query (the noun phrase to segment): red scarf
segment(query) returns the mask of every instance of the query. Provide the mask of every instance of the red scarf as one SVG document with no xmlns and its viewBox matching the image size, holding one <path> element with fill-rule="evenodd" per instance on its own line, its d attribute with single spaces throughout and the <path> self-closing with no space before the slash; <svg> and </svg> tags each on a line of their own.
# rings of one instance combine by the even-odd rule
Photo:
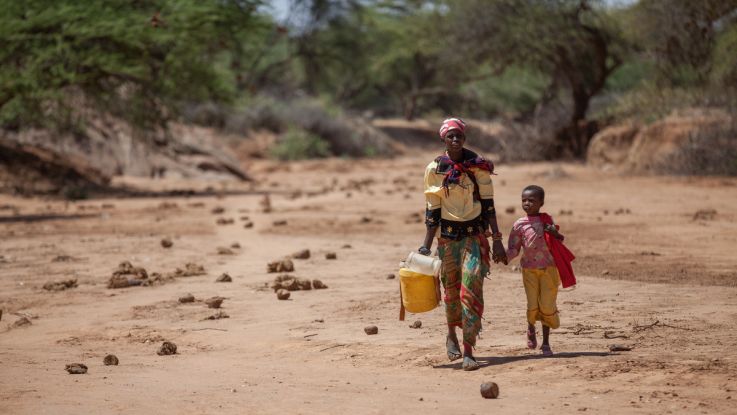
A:
<svg viewBox="0 0 737 415">
<path fill-rule="evenodd" d="M 548 232 L 544 232 L 545 241 L 552 255 L 560 276 L 562 287 L 567 288 L 576 285 L 576 280 L 571 263 L 576 258 L 573 254 L 563 243 Z M 553 223 L 551 216 L 545 213 L 540 213 L 540 217 L 544 225 L 554 224 Z M 559 226 L 555 225 L 557 229 Z"/>
</svg>

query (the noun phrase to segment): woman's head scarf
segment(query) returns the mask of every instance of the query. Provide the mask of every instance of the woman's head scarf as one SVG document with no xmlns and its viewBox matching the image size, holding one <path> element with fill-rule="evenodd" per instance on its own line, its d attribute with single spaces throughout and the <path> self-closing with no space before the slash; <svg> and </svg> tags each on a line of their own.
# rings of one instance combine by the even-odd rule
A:
<svg viewBox="0 0 737 415">
<path fill-rule="evenodd" d="M 447 134 L 452 130 L 458 130 L 462 133 L 465 134 L 466 125 L 464 121 L 459 118 L 449 118 L 444 120 L 439 130 L 440 139 L 444 139 Z"/>
</svg>

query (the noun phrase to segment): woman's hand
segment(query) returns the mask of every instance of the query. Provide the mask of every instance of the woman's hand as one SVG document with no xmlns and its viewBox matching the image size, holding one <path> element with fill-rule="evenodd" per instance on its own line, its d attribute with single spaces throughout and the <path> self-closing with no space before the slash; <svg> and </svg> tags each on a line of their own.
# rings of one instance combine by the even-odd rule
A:
<svg viewBox="0 0 737 415">
<path fill-rule="evenodd" d="M 507 266 L 508 261 L 505 249 L 501 240 L 495 240 L 492 244 L 492 258 L 495 263 L 499 263 L 500 262 Z"/>
</svg>

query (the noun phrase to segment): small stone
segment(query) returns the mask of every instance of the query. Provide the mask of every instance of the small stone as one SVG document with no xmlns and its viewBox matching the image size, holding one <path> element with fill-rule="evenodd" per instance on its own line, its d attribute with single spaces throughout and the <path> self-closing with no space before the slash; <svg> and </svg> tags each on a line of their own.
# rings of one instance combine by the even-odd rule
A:
<svg viewBox="0 0 737 415">
<path fill-rule="evenodd" d="M 329 260 L 333 260 L 337 259 L 337 254 L 334 252 L 329 252 L 325 254 L 325 258 Z"/>
<path fill-rule="evenodd" d="M 287 220 L 278 220 L 273 222 L 273 226 L 286 226 L 287 224 Z"/>
<path fill-rule="evenodd" d="M 610 273 L 610 271 L 609 270 L 605 270 L 601 272 L 601 275 L 606 276 L 604 275 L 609 275 Z"/>
<path fill-rule="evenodd" d="M 217 250 L 217 254 L 220 255 L 234 255 L 234 253 L 230 248 L 224 247 L 218 247 Z"/>
<path fill-rule="evenodd" d="M 65 290 L 69 288 L 77 288 L 77 279 L 70 279 L 68 280 L 59 281 L 53 282 L 48 282 L 43 285 L 43 289 L 50 291 L 61 291 Z"/>
<path fill-rule="evenodd" d="M 282 272 L 294 272 L 294 266 L 293 262 L 289 259 L 282 259 L 284 260 L 273 261 L 267 264 L 267 273 Z"/>
<path fill-rule="evenodd" d="M 365 326 L 364 330 L 367 335 L 373 335 L 378 334 L 378 327 L 373 325 L 369 326 Z"/>
<path fill-rule="evenodd" d="M 484 398 L 489 399 L 496 399 L 499 394 L 499 389 L 498 385 L 494 382 L 486 382 L 481 384 L 480 389 L 481 394 Z"/>
<path fill-rule="evenodd" d="M 327 289 L 328 287 L 328 286 L 318 279 L 313 279 L 312 281 L 312 285 L 314 289 Z"/>
<path fill-rule="evenodd" d="M 254 226 L 253 222 L 249 221 L 246 221 L 243 226 L 245 228 L 252 228 Z"/>
<path fill-rule="evenodd" d="M 162 238 L 160 242 L 162 247 L 167 248 L 169 248 L 173 246 L 173 243 L 171 239 L 169 238 Z"/>
<path fill-rule="evenodd" d="M 365 224 L 371 223 L 374 220 L 370 217 L 367 217 L 365 216 L 361 218 L 360 223 Z"/>
<path fill-rule="evenodd" d="M 345 249 L 351 249 L 352 247 L 353 246 L 349 244 L 345 244 L 340 248 Z"/>
<path fill-rule="evenodd" d="M 507 214 L 514 214 L 516 210 L 516 208 L 512 206 L 510 206 L 506 208 L 505 211 Z"/>
<path fill-rule="evenodd" d="M 386 279 L 391 280 L 396 278 L 395 274 L 387 274 L 387 275 Z"/>
<path fill-rule="evenodd" d="M 216 313 L 205 318 L 204 320 L 215 320 L 229 318 L 230 316 L 224 312 L 222 311 L 220 311 Z"/>
<path fill-rule="evenodd" d="M 65 370 L 70 374 L 86 374 L 88 369 L 89 368 L 85 365 L 80 363 L 71 363 L 73 364 L 68 364 L 65 366 Z"/>
<path fill-rule="evenodd" d="M 16 328 L 28 326 L 32 324 L 30 319 L 24 316 L 15 321 L 12 325 L 13 328 Z"/>
<path fill-rule="evenodd" d="M 302 250 L 297 252 L 293 254 L 292 253 L 292 258 L 299 259 L 309 259 L 311 255 L 310 250 L 308 249 L 304 249 Z"/>
<path fill-rule="evenodd" d="M 111 365 L 116 365 L 116 367 L 119 363 L 119 360 L 115 355 L 109 354 L 104 357 L 103 361 L 104 365 L 108 366 Z"/>
<path fill-rule="evenodd" d="M 210 308 L 216 309 L 221 307 L 223 301 L 226 298 L 217 296 L 205 300 L 205 302 L 208 306 Z"/>
<path fill-rule="evenodd" d="M 225 212 L 225 208 L 221 207 L 216 207 L 211 210 L 212 215 L 213 214 L 221 214 Z"/>
<path fill-rule="evenodd" d="M 419 319 L 412 324 L 408 327 L 415 329 L 418 329 L 422 327 L 422 323 Z"/>
<path fill-rule="evenodd" d="M 232 282 L 232 278 L 229 274 L 225 273 L 224 273 L 218 277 L 215 281 L 216 282 Z"/>
<path fill-rule="evenodd" d="M 173 355 L 177 353 L 177 348 L 176 344 L 173 343 L 168 341 L 164 341 L 157 352 L 157 354 L 161 356 L 166 355 Z"/>
<path fill-rule="evenodd" d="M 186 294 L 186 295 L 179 297 L 178 301 L 181 303 L 191 303 L 195 301 L 195 297 L 190 293 Z"/>
<path fill-rule="evenodd" d="M 628 346 L 621 345 L 615 344 L 613 344 L 608 346 L 610 352 L 630 351 L 632 350 L 632 348 Z"/>
<path fill-rule="evenodd" d="M 235 222 L 235 220 L 231 218 L 220 218 L 216 220 L 216 224 L 219 225 L 227 225 L 234 224 Z"/>
<path fill-rule="evenodd" d="M 240 249 L 241 247 L 241 245 L 237 242 L 233 242 L 235 243 L 232 243 L 230 247 L 234 249 Z"/>
<path fill-rule="evenodd" d="M 276 291 L 276 295 L 279 301 L 280 300 L 288 300 L 290 297 L 291 293 L 288 291 L 284 289 L 280 289 Z"/>
</svg>

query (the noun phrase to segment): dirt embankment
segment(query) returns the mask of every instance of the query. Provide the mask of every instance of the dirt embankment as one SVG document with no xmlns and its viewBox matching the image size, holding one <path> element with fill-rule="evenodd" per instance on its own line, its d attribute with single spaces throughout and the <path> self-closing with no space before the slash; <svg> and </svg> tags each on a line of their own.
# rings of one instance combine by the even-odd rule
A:
<svg viewBox="0 0 737 415">
<path fill-rule="evenodd" d="M 610 171 L 634 173 L 679 174 L 684 175 L 737 174 L 737 117 L 724 110 L 712 109 L 692 109 L 672 114 L 649 125 L 632 122 L 606 128 L 593 137 L 588 150 L 587 161 L 590 165 Z"/>
</svg>

